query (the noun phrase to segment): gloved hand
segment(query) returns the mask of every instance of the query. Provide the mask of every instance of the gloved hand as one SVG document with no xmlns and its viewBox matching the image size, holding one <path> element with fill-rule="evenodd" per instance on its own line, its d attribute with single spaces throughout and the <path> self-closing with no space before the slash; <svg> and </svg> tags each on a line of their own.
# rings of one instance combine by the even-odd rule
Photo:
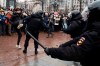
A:
<svg viewBox="0 0 100 66">
<path fill-rule="evenodd" d="M 59 44 L 59 47 L 63 47 L 62 43 L 60 46 Z"/>
<path fill-rule="evenodd" d="M 49 48 L 45 48 L 44 50 L 47 55 L 50 55 L 50 51 Z"/>
<path fill-rule="evenodd" d="M 17 27 L 17 29 L 21 29 L 19 28 L 23 27 L 23 24 L 19 24 Z"/>
<path fill-rule="evenodd" d="M 57 58 L 57 55 L 55 49 L 57 48 L 47 48 L 43 51 L 45 51 L 45 53 L 53 58 Z"/>
</svg>

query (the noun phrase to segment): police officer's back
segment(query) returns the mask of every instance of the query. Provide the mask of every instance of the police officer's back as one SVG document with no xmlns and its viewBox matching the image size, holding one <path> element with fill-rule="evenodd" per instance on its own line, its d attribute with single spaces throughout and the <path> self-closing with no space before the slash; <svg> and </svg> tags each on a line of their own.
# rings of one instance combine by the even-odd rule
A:
<svg viewBox="0 0 100 66">
<path fill-rule="evenodd" d="M 39 36 L 39 32 L 41 28 L 42 26 L 43 28 L 43 17 L 42 19 L 43 12 L 41 10 L 42 7 L 41 6 L 39 3 L 36 3 L 34 8 L 33 9 L 34 14 L 33 12 L 33 14 L 25 18 L 26 30 L 26 39 L 25 40 L 23 53 L 26 54 L 27 53 L 27 49 L 29 42 L 29 41 L 31 37 L 27 32 L 28 32 L 32 35 L 38 40 Z M 38 54 L 38 49 L 37 51 L 38 48 L 38 44 L 35 40 L 34 42 L 35 54 Z M 37 8 L 37 10 L 34 9 Z"/>
<path fill-rule="evenodd" d="M 33 14 L 30 16 L 26 17 L 27 23 L 26 21 L 27 25 L 27 29 L 30 31 L 39 31 L 40 29 L 43 25 L 43 20 L 41 14 L 42 13 L 35 13 L 37 14 Z"/>
</svg>

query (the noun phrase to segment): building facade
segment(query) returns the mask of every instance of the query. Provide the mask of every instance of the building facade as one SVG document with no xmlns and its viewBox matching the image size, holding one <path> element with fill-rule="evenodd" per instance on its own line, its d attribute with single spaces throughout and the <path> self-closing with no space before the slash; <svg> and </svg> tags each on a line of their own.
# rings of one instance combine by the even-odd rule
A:
<svg viewBox="0 0 100 66">
<path fill-rule="evenodd" d="M 6 8 L 10 9 L 14 9 L 16 6 L 16 1 L 18 0 L 6 0 Z"/>
<path fill-rule="evenodd" d="M 0 0 L 0 6 L 6 8 L 6 0 Z"/>
<path fill-rule="evenodd" d="M 97 0 L 67 0 L 68 13 L 69 12 L 73 10 L 77 10 L 81 11 L 87 6 L 91 3 Z"/>
<path fill-rule="evenodd" d="M 59 6 L 59 10 L 65 11 L 69 12 L 73 10 L 80 10 L 78 11 L 82 10 L 81 11 L 87 6 L 91 3 L 97 0 L 56 0 Z M 55 0 L 45 0 L 44 5 L 43 7 L 44 11 L 50 11 L 50 12 L 54 10 L 52 4 L 53 4 Z M 81 3 L 81 7 L 80 5 Z M 80 1 L 81 1 L 81 2 L 80 3 Z"/>
</svg>

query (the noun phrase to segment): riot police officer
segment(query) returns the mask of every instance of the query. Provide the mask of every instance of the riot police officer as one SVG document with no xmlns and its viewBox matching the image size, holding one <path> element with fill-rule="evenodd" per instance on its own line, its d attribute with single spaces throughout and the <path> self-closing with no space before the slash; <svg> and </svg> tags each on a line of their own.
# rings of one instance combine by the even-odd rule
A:
<svg viewBox="0 0 100 66">
<path fill-rule="evenodd" d="M 44 22 L 43 24 L 43 18 L 42 17 L 43 13 L 41 7 L 41 5 L 37 3 L 36 5 L 35 3 L 35 7 L 33 9 L 33 14 L 25 18 L 26 30 L 26 39 L 25 40 L 23 53 L 26 54 L 27 53 L 27 49 L 29 44 L 29 39 L 30 41 L 31 37 L 27 32 L 27 31 L 32 35 L 38 40 L 39 34 L 40 31 L 43 26 Z M 35 54 L 38 54 L 38 44 L 35 40 L 34 42 Z M 35 9 L 36 7 L 36 11 Z"/>
<path fill-rule="evenodd" d="M 82 18 L 88 17 L 87 18 L 87 23 L 86 27 L 87 27 L 85 32 L 83 33 L 82 34 L 82 35 L 77 38 L 74 39 L 59 46 L 61 47 L 57 48 L 46 48 L 45 50 L 46 54 L 51 56 L 53 58 L 57 58 L 63 60 L 73 61 L 77 61 L 81 63 L 82 65 L 83 66 L 98 66 L 100 65 L 99 60 L 100 62 L 100 1 L 97 1 L 91 4 L 87 7 L 86 6 L 86 11 L 84 11 L 84 14 L 86 14 L 86 16 Z"/>
<path fill-rule="evenodd" d="M 82 20 L 82 16 L 80 12 L 78 10 L 74 10 L 68 14 L 68 22 L 67 22 L 69 25 L 66 30 L 63 30 L 65 33 L 70 34 L 72 38 L 78 37 L 78 36 L 82 34 L 83 30 L 84 27 L 86 23 L 84 23 L 86 22 Z"/>
</svg>

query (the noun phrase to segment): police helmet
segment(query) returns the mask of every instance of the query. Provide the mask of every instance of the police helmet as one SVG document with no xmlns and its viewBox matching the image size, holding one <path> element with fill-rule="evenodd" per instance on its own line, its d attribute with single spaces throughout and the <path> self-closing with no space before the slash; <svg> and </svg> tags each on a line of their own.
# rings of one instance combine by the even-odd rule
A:
<svg viewBox="0 0 100 66">
<path fill-rule="evenodd" d="M 44 15 L 43 11 L 39 11 L 34 14 L 36 14 L 41 17 L 43 17 L 43 13 Z"/>
<path fill-rule="evenodd" d="M 73 19 L 81 19 L 82 17 L 81 13 L 77 10 L 75 10 L 71 11 L 68 15 L 68 18 L 72 20 Z"/>
<path fill-rule="evenodd" d="M 82 15 L 82 16 L 85 22 L 86 20 L 87 24 L 85 28 L 85 30 L 89 30 L 94 29 L 99 32 L 100 32 L 99 28 L 100 30 L 100 1 L 96 1 L 92 3 L 83 10 Z"/>
<path fill-rule="evenodd" d="M 91 20 L 92 21 L 96 20 L 97 22 L 99 20 L 100 22 L 100 1 L 96 1 L 92 3 L 88 6 L 82 11 L 82 16 L 84 21 L 88 20 L 89 22 Z"/>
</svg>

